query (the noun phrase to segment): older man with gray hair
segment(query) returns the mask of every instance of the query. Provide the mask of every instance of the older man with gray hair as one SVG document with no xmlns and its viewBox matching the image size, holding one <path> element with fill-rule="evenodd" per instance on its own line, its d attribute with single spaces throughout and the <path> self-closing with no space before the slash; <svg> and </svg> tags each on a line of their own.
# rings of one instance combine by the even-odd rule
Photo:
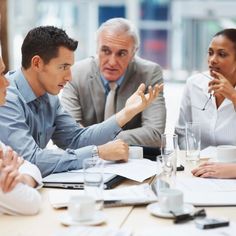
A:
<svg viewBox="0 0 236 236">
<path fill-rule="evenodd" d="M 102 122 L 113 114 L 119 111 L 123 108 L 128 97 L 135 92 L 141 83 L 145 83 L 147 90 L 150 85 L 163 84 L 162 71 L 159 65 L 153 62 L 142 59 L 135 55 L 139 47 L 139 38 L 137 30 L 129 20 L 122 18 L 112 18 L 102 24 L 97 31 L 97 55 L 77 62 L 72 68 L 72 79 L 63 90 L 62 97 L 62 103 L 65 109 L 83 126 L 87 126 Z M 160 138 L 165 129 L 166 113 L 165 102 L 162 91 L 159 95 L 147 109 L 141 113 L 137 114 L 132 120 L 123 127 L 123 131 L 116 137 L 122 139 L 130 145 L 139 145 L 156 147 L 160 147 Z"/>
</svg>

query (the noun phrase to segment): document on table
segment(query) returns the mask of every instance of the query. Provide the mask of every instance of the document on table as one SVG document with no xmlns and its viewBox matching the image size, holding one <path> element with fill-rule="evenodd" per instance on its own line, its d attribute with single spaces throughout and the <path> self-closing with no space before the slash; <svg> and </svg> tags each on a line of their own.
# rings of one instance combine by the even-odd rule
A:
<svg viewBox="0 0 236 236">
<path fill-rule="evenodd" d="M 222 227 L 218 228 L 205 230 L 199 229 L 195 226 L 194 222 L 188 222 L 190 223 L 182 224 L 183 225 L 178 224 L 174 224 L 166 226 L 158 225 L 158 227 L 145 229 L 139 230 L 137 234 L 134 235 L 139 236 L 152 236 L 156 235 L 167 236 L 188 235 L 195 236 L 235 236 L 236 234 L 236 226 L 235 222 L 230 222 L 230 225 L 226 227 Z"/>
<path fill-rule="evenodd" d="M 186 203 L 190 203 L 196 206 L 219 206 L 236 205 L 236 180 L 230 179 L 214 179 L 208 178 L 188 177 L 178 177 L 176 180 L 176 187 L 184 192 L 184 200 Z"/>
<path fill-rule="evenodd" d="M 146 204 L 152 202 L 157 201 L 157 197 L 151 189 L 150 185 L 146 184 L 142 184 L 138 185 L 134 185 L 126 187 L 123 187 L 115 189 L 104 190 L 103 194 L 104 198 L 105 206 L 107 201 L 107 206 L 116 206 L 127 205 Z M 75 191 L 61 190 L 51 190 L 49 193 L 49 201 L 54 208 L 56 208 L 67 207 L 70 197 L 74 195 L 82 195 L 84 191 L 73 190 Z"/>
<path fill-rule="evenodd" d="M 74 236 L 82 235 L 91 236 L 131 236 L 132 234 L 130 230 L 124 229 L 119 229 L 108 227 L 103 227 L 79 226 L 80 227 L 72 226 L 74 227 L 70 227 L 63 229 L 62 229 L 54 234 L 52 235 L 55 236 L 69 236 L 67 235 Z"/>
<path fill-rule="evenodd" d="M 127 187 L 119 188 L 115 189 L 107 190 L 104 191 L 104 197 L 105 205 L 106 207 L 106 201 L 110 202 L 111 203 L 107 203 L 108 206 L 116 206 L 129 205 L 146 204 L 157 201 L 157 197 L 153 191 L 152 190 L 150 185 L 148 184 L 143 184 L 139 185 L 135 185 Z"/>
<path fill-rule="evenodd" d="M 123 163 L 104 161 L 104 168 L 103 172 L 105 173 L 109 173 L 119 175 L 135 181 L 142 182 L 146 179 L 151 177 L 155 175 L 156 174 L 160 174 L 162 169 L 158 166 L 157 162 L 146 159 L 132 159 L 127 162 Z M 80 172 L 83 170 L 72 170 L 72 172 Z M 94 168 L 93 167 L 94 171 L 98 171 L 98 169 Z"/>
</svg>

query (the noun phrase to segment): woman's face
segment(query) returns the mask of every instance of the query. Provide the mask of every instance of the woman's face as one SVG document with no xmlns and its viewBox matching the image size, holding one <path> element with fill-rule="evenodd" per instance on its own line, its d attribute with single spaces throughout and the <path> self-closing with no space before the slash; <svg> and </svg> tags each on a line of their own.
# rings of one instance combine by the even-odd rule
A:
<svg viewBox="0 0 236 236">
<path fill-rule="evenodd" d="M 234 43 L 231 41 L 226 37 L 222 35 L 220 35 L 213 38 L 209 46 L 208 53 L 208 65 L 210 72 L 211 76 L 213 76 L 212 71 L 214 71 L 218 72 L 224 76 L 228 79 L 236 75 L 236 50 L 234 46 Z"/>
<path fill-rule="evenodd" d="M 7 86 L 8 88 L 9 83 L 7 79 L 5 78 L 4 74 L 5 66 L 1 57 L 0 58 L 0 105 L 2 105 L 5 103 L 6 91 Z"/>
</svg>

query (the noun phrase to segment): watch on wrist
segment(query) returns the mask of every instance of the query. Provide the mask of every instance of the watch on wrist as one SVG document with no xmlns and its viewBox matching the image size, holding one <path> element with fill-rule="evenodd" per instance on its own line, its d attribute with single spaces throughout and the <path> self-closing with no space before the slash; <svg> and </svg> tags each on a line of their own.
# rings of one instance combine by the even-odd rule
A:
<svg viewBox="0 0 236 236">
<path fill-rule="evenodd" d="M 98 147 L 94 145 L 92 149 L 92 158 L 99 158 L 99 156 Z"/>
</svg>

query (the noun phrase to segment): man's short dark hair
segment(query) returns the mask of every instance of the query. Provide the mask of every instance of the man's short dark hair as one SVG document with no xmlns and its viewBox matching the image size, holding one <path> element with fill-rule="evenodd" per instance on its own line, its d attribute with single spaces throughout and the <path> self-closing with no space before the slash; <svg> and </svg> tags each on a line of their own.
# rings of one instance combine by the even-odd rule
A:
<svg viewBox="0 0 236 236">
<path fill-rule="evenodd" d="M 58 53 L 59 47 L 64 47 L 72 51 L 76 50 L 78 43 L 78 41 L 72 39 L 67 35 L 65 31 L 56 27 L 52 26 L 40 26 L 29 31 L 24 40 L 21 48 L 22 56 L 22 67 L 25 69 L 29 68 L 31 64 L 31 59 L 36 55 L 40 56 L 46 65 L 52 58 L 58 57 Z"/>
</svg>

